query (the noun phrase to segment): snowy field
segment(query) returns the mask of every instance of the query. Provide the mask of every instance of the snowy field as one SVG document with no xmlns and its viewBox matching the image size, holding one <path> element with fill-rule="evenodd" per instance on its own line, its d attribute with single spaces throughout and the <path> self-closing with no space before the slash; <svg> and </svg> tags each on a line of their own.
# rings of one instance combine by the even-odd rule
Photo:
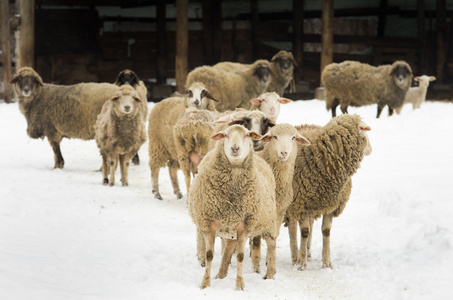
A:
<svg viewBox="0 0 453 300">
<path fill-rule="evenodd" d="M 196 230 L 187 212 L 186 197 L 179 200 L 173 195 L 167 169 L 161 169 L 160 190 L 164 200 L 160 202 L 152 197 L 146 143 L 140 150 L 141 164 L 130 168 L 129 187 L 103 185 L 100 171 L 101 159 L 95 141 L 64 140 L 61 145 L 66 168 L 53 170 L 53 153 L 47 141 L 30 139 L 26 134 L 26 123 L 16 104 L 0 104 L 0 300 L 143 299 L 349 299 L 453 299 L 453 133 L 453 103 L 426 102 L 418 111 L 406 106 L 400 115 L 389 117 L 385 108 L 380 119 L 376 119 L 376 106 L 350 108 L 350 113 L 359 113 L 373 130 L 369 134 L 373 148 L 373 154 L 365 158 L 353 181 L 352 195 L 343 214 L 334 220 L 331 235 L 331 254 L 333 269 L 321 269 L 322 238 L 319 221 L 315 222 L 311 259 L 306 271 L 299 271 L 291 263 L 287 229 L 283 228 L 277 242 L 277 273 L 274 280 L 263 280 L 265 252 L 263 248 L 262 275 L 252 273 L 250 259 L 246 257 L 244 265 L 245 292 L 235 291 L 236 263 L 234 257 L 228 277 L 222 280 L 212 280 L 211 287 L 204 290 L 199 288 L 204 271 L 199 265 L 196 256 Z M 323 125 L 330 120 L 330 113 L 325 110 L 323 101 L 294 101 L 283 107 L 278 121 L 294 124 L 309 123 Z M 214 277 L 220 264 L 220 243 L 217 239 L 212 272 Z M 180 187 L 185 194 L 184 176 L 179 172 Z"/>
</svg>

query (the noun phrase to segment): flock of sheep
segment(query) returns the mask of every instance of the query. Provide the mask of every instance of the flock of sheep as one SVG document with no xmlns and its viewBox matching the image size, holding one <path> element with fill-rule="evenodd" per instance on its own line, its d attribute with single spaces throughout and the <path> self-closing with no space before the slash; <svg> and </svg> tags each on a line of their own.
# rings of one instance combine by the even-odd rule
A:
<svg viewBox="0 0 453 300">
<path fill-rule="evenodd" d="M 20 68 L 11 81 L 21 110 L 27 121 L 27 133 L 32 138 L 47 138 L 55 154 L 55 168 L 63 168 L 64 160 L 60 150 L 60 143 L 63 138 L 95 139 L 102 158 L 102 184 L 115 186 L 115 172 L 119 162 L 122 185 L 128 186 L 128 168 L 131 161 L 139 163 L 137 152 L 148 138 L 152 191 L 155 198 L 161 200 L 158 181 L 160 168 L 168 167 L 173 190 L 178 199 L 183 197 L 177 178 L 178 169 L 183 170 L 187 191 L 187 204 L 189 213 L 197 229 L 197 258 L 205 270 L 201 288 L 210 286 L 215 237 L 222 237 L 222 261 L 216 278 L 225 278 L 232 258 L 236 252 L 237 270 L 236 289 L 243 290 L 245 286 L 242 271 L 246 241 L 250 238 L 250 254 L 254 271 L 260 273 L 261 237 L 267 245 L 265 280 L 273 278 L 276 271 L 276 242 L 282 223 L 288 227 L 292 263 L 303 269 L 307 268 L 314 219 L 322 217 L 322 232 L 323 240 L 322 261 L 323 267 L 332 267 L 330 256 L 330 231 L 333 218 L 342 214 L 351 193 L 352 184 L 351 177 L 356 173 L 364 156 L 371 154 L 371 146 L 367 133 L 370 129 L 358 115 L 347 115 L 347 107 L 376 103 L 378 107 L 378 118 L 384 106 L 389 105 L 389 115 L 395 109 L 398 114 L 404 102 L 414 99 L 414 108 L 419 107 L 426 95 L 426 89 L 434 77 L 416 77 L 420 87 L 410 89 L 412 72 L 408 63 L 398 61 L 391 65 L 376 67 L 351 61 L 327 66 L 321 76 L 326 89 L 326 105 L 332 112 L 333 119 L 324 126 L 304 124 L 297 126 L 276 122 L 282 105 L 292 101 L 282 97 L 283 91 L 291 84 L 296 63 L 291 53 L 281 50 L 270 61 L 258 60 L 251 64 L 224 62 L 211 66 L 200 66 L 188 74 L 185 91 L 157 103 L 148 115 L 146 86 L 132 70 L 123 70 L 114 83 L 84 83 L 68 86 L 44 83 L 38 73 L 29 67 Z M 339 104 L 344 114 L 335 118 L 335 109 Z M 299 224 L 301 239 L 299 247 L 297 240 L 297 228 Z M 147 134 L 145 123 L 149 121 Z"/>
</svg>

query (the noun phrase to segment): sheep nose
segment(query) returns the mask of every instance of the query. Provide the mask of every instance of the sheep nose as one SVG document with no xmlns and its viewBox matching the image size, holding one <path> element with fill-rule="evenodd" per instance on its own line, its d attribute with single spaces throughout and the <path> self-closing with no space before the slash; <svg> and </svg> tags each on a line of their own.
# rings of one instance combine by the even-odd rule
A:
<svg viewBox="0 0 453 300">
<path fill-rule="evenodd" d="M 286 158 L 288 154 L 288 152 L 283 152 L 282 150 L 281 154 L 283 158 Z"/>
<path fill-rule="evenodd" d="M 193 103 L 197 106 L 199 105 L 199 100 L 198 99 Z"/>
<path fill-rule="evenodd" d="M 233 154 L 238 154 L 240 147 L 236 145 L 233 145 L 231 148 Z"/>
<path fill-rule="evenodd" d="M 128 105 L 127 104 L 124 108 L 127 113 L 129 111 L 131 107 Z"/>
</svg>

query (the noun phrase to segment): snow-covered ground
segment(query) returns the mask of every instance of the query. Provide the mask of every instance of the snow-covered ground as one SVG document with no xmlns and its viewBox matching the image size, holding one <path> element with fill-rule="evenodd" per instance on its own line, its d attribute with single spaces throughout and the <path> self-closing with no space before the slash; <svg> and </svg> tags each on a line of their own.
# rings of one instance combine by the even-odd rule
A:
<svg viewBox="0 0 453 300">
<path fill-rule="evenodd" d="M 274 280 L 266 280 L 251 271 L 250 259 L 246 258 L 244 266 L 245 292 L 235 291 L 236 262 L 234 258 L 227 279 L 212 280 L 211 287 L 203 290 L 199 288 L 204 271 L 196 259 L 195 228 L 187 212 L 186 198 L 179 200 L 173 195 L 167 169 L 161 169 L 160 190 L 164 200 L 160 202 L 152 197 L 146 143 L 140 150 L 141 164 L 130 168 L 129 187 L 103 185 L 100 171 L 101 159 L 94 141 L 64 140 L 61 145 L 66 168 L 53 170 L 53 153 L 47 141 L 30 139 L 26 134 L 26 123 L 16 104 L 0 103 L 0 299 L 59 299 L 239 299 L 453 299 L 453 170 L 453 103 L 426 102 L 418 111 L 406 106 L 400 115 L 388 117 L 385 109 L 380 119 L 375 118 L 376 106 L 350 108 L 350 113 L 359 113 L 373 129 L 369 134 L 373 148 L 372 156 L 365 157 L 360 170 L 353 178 L 353 192 L 344 214 L 334 219 L 331 235 L 331 254 L 333 269 L 321 269 L 322 238 L 319 221 L 315 222 L 312 250 L 313 257 L 304 272 L 291 265 L 287 229 L 283 228 L 277 242 L 277 273 Z M 323 125 L 330 120 L 330 113 L 325 110 L 323 101 L 295 101 L 283 107 L 278 121 L 294 124 L 310 123 Z M 214 276 L 220 263 L 220 244 L 217 240 L 212 272 Z M 179 172 L 180 185 L 185 194 L 183 175 Z"/>
</svg>

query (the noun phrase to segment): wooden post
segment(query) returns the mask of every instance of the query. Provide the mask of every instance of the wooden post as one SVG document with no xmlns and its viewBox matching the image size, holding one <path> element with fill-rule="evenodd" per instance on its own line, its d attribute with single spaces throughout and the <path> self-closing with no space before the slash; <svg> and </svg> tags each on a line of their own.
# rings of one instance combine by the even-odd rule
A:
<svg viewBox="0 0 453 300">
<path fill-rule="evenodd" d="M 188 70 L 188 0 L 176 0 L 177 19 L 176 30 L 176 47 L 175 68 L 176 90 L 183 90 L 187 76 Z"/>
<path fill-rule="evenodd" d="M 446 0 L 436 0 L 437 25 L 437 52 L 436 59 L 437 57 L 436 72 L 437 82 L 443 83 L 444 79 L 444 72 L 446 61 L 446 54 L 448 50 L 446 44 L 446 31 L 447 27 L 446 16 L 446 8 L 447 10 Z"/>
<path fill-rule="evenodd" d="M 166 83 L 167 76 L 166 67 L 167 69 L 166 58 L 166 7 L 165 0 L 157 0 L 156 10 L 157 20 L 156 24 L 157 38 L 157 72 L 156 79 L 158 84 L 162 84 Z"/>
<path fill-rule="evenodd" d="M 202 14 L 203 40 L 204 48 L 203 46 L 204 58 L 204 64 L 209 65 L 214 65 L 213 42 L 213 36 L 212 5 L 212 1 L 208 0 L 202 0 Z"/>
<path fill-rule="evenodd" d="M 258 23 L 259 21 L 259 15 L 258 0 L 251 0 L 251 29 L 252 49 L 252 59 L 253 61 L 257 59 L 258 45 L 257 46 L 258 40 L 257 42 L 255 31 L 256 33 Z"/>
<path fill-rule="evenodd" d="M 212 31 L 213 36 L 212 41 L 212 47 L 213 57 L 214 63 L 221 61 L 222 49 L 222 13 L 221 0 L 216 0 L 218 1 L 213 1 L 211 9 L 213 30 Z"/>
<path fill-rule="evenodd" d="M 388 0 L 380 0 L 380 11 L 378 19 L 378 29 L 377 36 L 382 37 L 383 37 L 385 33 L 386 21 L 386 15 L 385 10 L 388 6 Z"/>
<path fill-rule="evenodd" d="M 427 74 L 426 54 L 427 52 L 426 47 L 427 49 L 426 39 L 425 16 L 425 9 L 424 0 L 417 0 L 418 23 L 418 36 L 420 45 L 419 50 L 419 73 L 422 74 Z"/>
<path fill-rule="evenodd" d="M 304 1 L 293 0 L 293 54 L 296 61 L 298 65 L 294 71 L 294 78 L 295 82 L 300 81 L 303 77 L 303 54 L 304 42 L 303 38 L 304 32 Z"/>
<path fill-rule="evenodd" d="M 323 69 L 329 64 L 333 62 L 333 4 L 333 0 L 323 0 L 322 5 L 322 37 L 321 64 L 320 73 L 322 73 Z"/>
<path fill-rule="evenodd" d="M 11 40 L 9 20 L 10 20 L 9 13 L 9 0 L 0 0 L 0 24 L 1 34 L 0 41 L 1 39 L 2 61 L 2 69 L 4 92 L 4 99 L 6 103 L 10 103 L 12 101 L 13 95 L 12 87 L 9 82 L 12 77 L 12 69 L 11 64 L 12 60 L 11 57 Z"/>
<path fill-rule="evenodd" d="M 34 67 L 35 40 L 34 23 L 35 16 L 34 12 L 35 6 L 35 0 L 20 0 L 20 13 L 21 17 L 20 36 L 19 55 L 20 53 L 20 66 L 16 66 L 16 68 L 25 66 Z"/>
</svg>

